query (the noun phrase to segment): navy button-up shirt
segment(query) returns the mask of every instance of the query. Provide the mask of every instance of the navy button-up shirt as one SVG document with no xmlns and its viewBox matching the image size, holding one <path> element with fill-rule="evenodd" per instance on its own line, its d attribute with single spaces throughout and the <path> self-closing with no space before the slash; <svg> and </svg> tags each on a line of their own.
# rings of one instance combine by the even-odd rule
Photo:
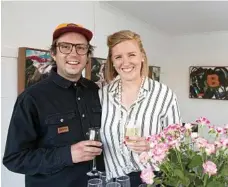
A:
<svg viewBox="0 0 228 187">
<path fill-rule="evenodd" d="M 85 162 L 73 164 L 71 154 L 71 145 L 80 141 L 88 139 L 86 134 L 89 127 L 100 126 L 101 120 L 101 108 L 98 93 L 98 86 L 93 82 L 81 77 L 76 83 L 65 79 L 56 73 L 56 69 L 53 69 L 49 77 L 26 89 L 23 93 L 19 95 L 15 104 L 12 115 L 9 128 L 3 163 L 8 169 L 14 172 L 25 174 L 25 179 L 26 187 L 82 187 L 87 185 L 87 178 L 86 174 L 91 168 L 91 162 Z M 98 160 L 103 170 L 103 159 L 100 155 Z"/>
</svg>

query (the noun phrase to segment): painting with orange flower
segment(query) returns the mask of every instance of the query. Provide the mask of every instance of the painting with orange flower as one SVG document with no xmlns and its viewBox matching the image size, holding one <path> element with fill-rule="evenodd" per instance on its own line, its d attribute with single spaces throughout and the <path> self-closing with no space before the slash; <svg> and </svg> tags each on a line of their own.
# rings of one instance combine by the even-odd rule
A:
<svg viewBox="0 0 228 187">
<path fill-rule="evenodd" d="M 191 66 L 190 69 L 190 80 L 189 97 L 192 98 L 209 99 L 224 100 L 228 100 L 228 66 Z"/>
</svg>

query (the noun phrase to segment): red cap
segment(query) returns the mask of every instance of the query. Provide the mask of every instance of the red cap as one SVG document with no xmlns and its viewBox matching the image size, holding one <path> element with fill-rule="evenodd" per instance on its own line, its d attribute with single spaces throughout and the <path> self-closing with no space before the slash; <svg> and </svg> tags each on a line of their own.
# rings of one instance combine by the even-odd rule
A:
<svg viewBox="0 0 228 187">
<path fill-rule="evenodd" d="M 92 39 L 93 35 L 93 33 L 89 30 L 85 28 L 81 25 L 72 23 L 63 23 L 59 25 L 58 25 L 54 31 L 53 34 L 53 41 L 58 38 L 63 34 L 69 32 L 74 32 L 79 33 L 85 36 L 88 42 Z"/>
</svg>

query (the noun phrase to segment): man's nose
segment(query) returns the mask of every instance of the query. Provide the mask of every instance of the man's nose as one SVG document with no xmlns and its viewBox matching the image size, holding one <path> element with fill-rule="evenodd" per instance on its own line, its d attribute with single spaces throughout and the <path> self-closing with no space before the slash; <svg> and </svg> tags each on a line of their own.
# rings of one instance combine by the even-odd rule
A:
<svg viewBox="0 0 228 187">
<path fill-rule="evenodd" d="M 72 50 L 70 54 L 71 55 L 77 56 L 78 55 L 76 50 L 77 50 L 75 45 L 74 47 L 73 45 Z"/>
</svg>

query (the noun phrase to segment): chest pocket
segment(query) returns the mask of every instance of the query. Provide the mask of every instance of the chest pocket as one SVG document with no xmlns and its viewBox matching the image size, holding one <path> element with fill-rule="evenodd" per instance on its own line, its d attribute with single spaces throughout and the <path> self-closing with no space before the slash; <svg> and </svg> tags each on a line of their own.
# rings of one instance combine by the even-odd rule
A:
<svg viewBox="0 0 228 187">
<path fill-rule="evenodd" d="M 45 142 L 49 145 L 55 146 L 70 145 L 79 141 L 82 139 L 82 135 L 80 119 L 77 118 L 76 112 L 72 111 L 70 111 L 70 112 L 58 114 L 51 115 L 46 117 L 45 123 L 47 126 L 47 131 L 46 138 L 47 142 Z"/>
<path fill-rule="evenodd" d="M 100 127 L 101 125 L 101 114 L 102 110 L 100 105 L 94 105 L 96 106 L 92 106 L 91 110 L 92 112 L 92 116 L 91 116 L 93 120 L 92 121 L 92 126 L 96 127 Z"/>
</svg>

